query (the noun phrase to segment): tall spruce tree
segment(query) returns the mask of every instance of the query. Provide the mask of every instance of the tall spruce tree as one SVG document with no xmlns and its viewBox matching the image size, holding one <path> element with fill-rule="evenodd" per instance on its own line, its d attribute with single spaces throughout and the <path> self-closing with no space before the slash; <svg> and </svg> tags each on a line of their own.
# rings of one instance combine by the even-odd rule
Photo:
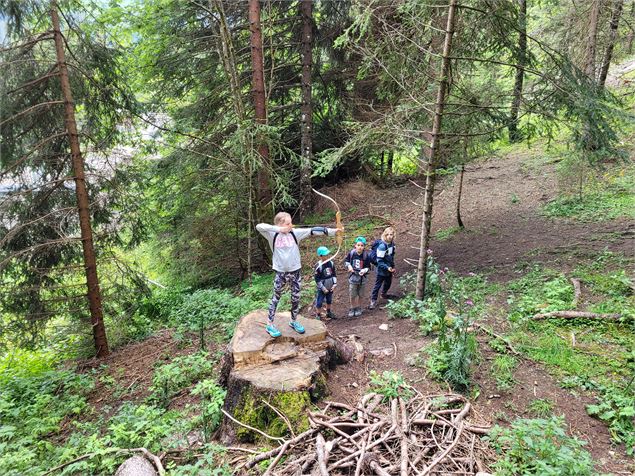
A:
<svg viewBox="0 0 635 476">
<path fill-rule="evenodd" d="M 126 111 L 134 108 L 134 103 L 120 80 L 119 51 L 102 42 L 88 30 L 83 30 L 75 14 L 84 19 L 93 12 L 82 10 L 79 3 L 65 2 L 62 10 L 54 0 L 49 5 L 38 2 L 5 2 L 1 13 L 8 19 L 10 43 L 2 51 L 3 74 L 1 85 L 0 123 L 2 139 L 0 145 L 1 178 L 4 188 L 0 202 L 1 217 L 0 266 L 3 286 L 0 290 L 1 326 L 5 336 L 16 344 L 36 346 L 49 320 L 64 317 L 71 322 L 84 321 L 93 338 L 97 356 L 105 356 L 109 350 L 104 325 L 102 296 L 97 275 L 98 255 L 104 258 L 109 244 L 120 242 L 117 205 L 122 198 L 113 191 L 121 182 L 103 154 L 113 145 Z M 97 231 L 99 246 L 96 254 L 92 232 Z M 76 334 L 82 326 L 75 325 L 68 334 Z M 107 305 L 118 301 L 108 294 Z M 85 163 L 83 158 L 89 150 L 90 159 Z"/>
</svg>

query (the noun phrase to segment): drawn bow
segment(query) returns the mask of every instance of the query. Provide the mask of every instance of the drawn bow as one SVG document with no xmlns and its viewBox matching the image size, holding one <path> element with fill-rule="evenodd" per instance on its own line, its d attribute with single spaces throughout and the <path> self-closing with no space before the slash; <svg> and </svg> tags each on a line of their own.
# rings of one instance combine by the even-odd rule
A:
<svg viewBox="0 0 635 476">
<path fill-rule="evenodd" d="M 344 229 L 341 219 L 341 213 L 340 208 L 336 201 L 332 198 L 327 195 L 316 190 L 312 188 L 312 191 L 324 198 L 330 201 L 335 205 L 336 209 L 336 216 L 335 214 L 336 222 L 336 227 L 338 230 L 336 233 L 336 240 L 338 244 L 338 248 L 336 252 L 330 259 L 334 260 L 337 255 L 340 252 L 344 237 L 343 235 Z"/>
</svg>

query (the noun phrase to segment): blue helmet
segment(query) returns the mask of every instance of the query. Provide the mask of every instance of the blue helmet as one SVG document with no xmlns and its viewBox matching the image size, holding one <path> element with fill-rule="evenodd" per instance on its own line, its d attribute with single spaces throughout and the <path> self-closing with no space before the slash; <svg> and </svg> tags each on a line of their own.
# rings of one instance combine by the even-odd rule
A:
<svg viewBox="0 0 635 476">
<path fill-rule="evenodd" d="M 359 236 L 355 239 L 355 243 L 360 242 L 365 245 L 366 245 L 367 241 L 366 241 L 365 237 L 361 236 Z"/>
<path fill-rule="evenodd" d="M 321 246 L 317 248 L 317 252 L 318 256 L 326 256 L 330 254 L 330 250 L 326 247 L 325 246 Z"/>
</svg>

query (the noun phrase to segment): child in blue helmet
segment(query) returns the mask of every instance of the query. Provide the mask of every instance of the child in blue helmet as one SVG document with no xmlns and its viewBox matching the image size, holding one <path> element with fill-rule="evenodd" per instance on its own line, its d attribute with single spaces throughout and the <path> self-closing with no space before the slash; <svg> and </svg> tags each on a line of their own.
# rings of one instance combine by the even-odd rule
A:
<svg viewBox="0 0 635 476">
<path fill-rule="evenodd" d="M 325 258 L 330 254 L 330 250 L 326 246 L 321 246 L 317 249 L 317 253 L 320 258 L 314 269 L 314 276 L 317 287 L 316 299 L 315 304 L 316 310 L 315 319 L 321 319 L 322 315 L 322 305 L 326 301 L 326 317 L 332 319 L 337 318 L 331 310 L 332 299 L 334 290 L 337 284 L 336 270 L 332 260 Z"/>
<path fill-rule="evenodd" d="M 352 318 L 361 316 L 362 312 L 360 302 L 364 289 L 366 280 L 366 276 L 370 268 L 370 262 L 368 254 L 365 250 L 366 240 L 363 236 L 356 237 L 354 248 L 348 253 L 345 261 L 345 265 L 349 273 L 349 284 L 350 306 L 348 317 Z"/>
</svg>

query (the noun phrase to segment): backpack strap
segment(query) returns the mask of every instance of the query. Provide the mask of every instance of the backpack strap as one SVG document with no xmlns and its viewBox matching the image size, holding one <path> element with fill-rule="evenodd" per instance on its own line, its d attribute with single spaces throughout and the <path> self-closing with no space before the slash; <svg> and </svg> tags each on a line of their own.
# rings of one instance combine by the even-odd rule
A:
<svg viewBox="0 0 635 476">
<path fill-rule="evenodd" d="M 277 231 L 274 235 L 272 245 L 272 252 L 276 251 L 275 250 L 276 239 L 280 233 L 278 232 Z M 288 232 L 290 233 L 294 240 L 296 244 L 297 246 L 298 244 L 298 240 L 294 232 L 292 231 Z"/>
</svg>

